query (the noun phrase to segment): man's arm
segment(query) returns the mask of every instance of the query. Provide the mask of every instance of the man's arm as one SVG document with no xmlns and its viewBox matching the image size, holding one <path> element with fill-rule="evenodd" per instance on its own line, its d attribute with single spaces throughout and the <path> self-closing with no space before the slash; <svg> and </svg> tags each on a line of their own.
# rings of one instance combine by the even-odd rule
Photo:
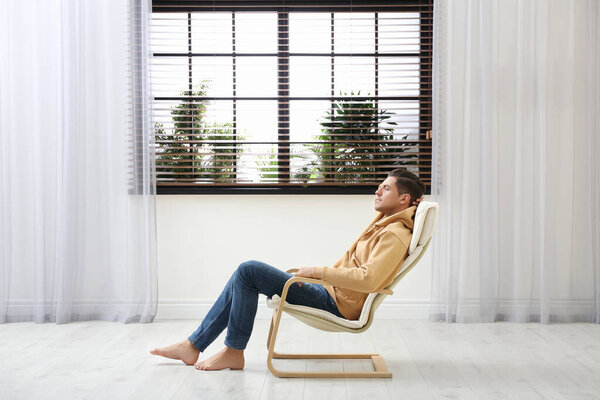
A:
<svg viewBox="0 0 600 400">
<path fill-rule="evenodd" d="M 294 276 L 298 276 L 312 278 L 324 279 L 322 276 L 318 277 L 314 274 L 314 268 L 322 268 L 335 269 L 339 267 L 344 261 L 350 261 L 351 255 L 354 251 L 358 242 L 365 232 L 369 230 L 372 225 L 383 217 L 383 213 L 378 213 L 375 217 L 363 231 L 350 247 L 350 249 L 345 252 L 332 267 L 303 267 L 299 268 L 297 272 L 294 273 Z M 412 203 L 416 206 L 423 200 L 423 196 Z M 298 282 L 298 286 L 302 286 L 302 282 Z M 369 258 L 369 263 L 371 260 Z"/>
<path fill-rule="evenodd" d="M 421 196 L 421 197 L 413 201 L 411 205 L 414 206 L 418 207 L 419 204 L 424 200 L 424 196 Z"/>
<path fill-rule="evenodd" d="M 370 254 L 367 262 L 359 267 L 353 268 L 305 267 L 296 272 L 296 276 L 312 277 L 325 280 L 334 286 L 353 290 L 368 293 L 374 292 L 381 289 L 391 276 L 396 274 L 405 258 L 408 249 L 400 239 L 391 232 L 387 232 L 381 238 Z"/>
</svg>

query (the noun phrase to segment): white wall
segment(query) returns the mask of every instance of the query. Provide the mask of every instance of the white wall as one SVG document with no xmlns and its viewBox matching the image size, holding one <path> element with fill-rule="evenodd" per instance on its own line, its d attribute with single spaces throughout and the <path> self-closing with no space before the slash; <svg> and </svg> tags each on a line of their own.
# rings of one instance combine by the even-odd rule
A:
<svg viewBox="0 0 600 400">
<path fill-rule="evenodd" d="M 157 318 L 202 318 L 217 297 L 230 275 L 241 262 L 252 259 L 263 261 L 284 270 L 300 266 L 331 265 L 342 255 L 374 216 L 373 196 L 365 195 L 183 195 L 160 195 L 157 202 L 158 240 L 159 305 Z M 395 289 L 395 295 L 386 299 L 378 312 L 384 318 L 427 318 L 431 277 L 431 250 Z M 258 318 L 266 318 L 270 314 L 260 299 Z"/>
</svg>

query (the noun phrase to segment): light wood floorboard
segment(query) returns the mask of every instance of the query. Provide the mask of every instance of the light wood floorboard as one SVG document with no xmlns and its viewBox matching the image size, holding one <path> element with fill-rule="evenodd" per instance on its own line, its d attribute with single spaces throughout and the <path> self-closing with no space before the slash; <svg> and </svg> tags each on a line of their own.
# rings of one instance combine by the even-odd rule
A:
<svg viewBox="0 0 600 400">
<path fill-rule="evenodd" d="M 149 355 L 149 349 L 185 339 L 197 327 L 197 321 L 182 320 L 128 325 L 95 321 L 60 325 L 52 324 L 17 323 L 0 325 L 0 399 L 186 399 L 190 398 L 213 399 L 307 400 L 368 399 L 519 399 L 600 399 L 600 324 L 449 324 L 415 320 L 379 320 L 365 333 L 357 335 L 320 332 L 290 318 L 282 322 L 277 349 L 282 352 L 374 352 L 384 355 L 388 369 L 395 375 L 392 379 L 282 379 L 271 376 L 266 367 L 266 339 L 270 321 L 256 320 L 254 333 L 246 351 L 246 367 L 244 371 L 203 372 L 179 362 Z M 370 360 L 276 360 L 276 366 L 290 369 L 323 371 L 334 370 L 370 370 Z M 223 334 L 205 353 L 209 355 L 222 348 Z"/>
</svg>

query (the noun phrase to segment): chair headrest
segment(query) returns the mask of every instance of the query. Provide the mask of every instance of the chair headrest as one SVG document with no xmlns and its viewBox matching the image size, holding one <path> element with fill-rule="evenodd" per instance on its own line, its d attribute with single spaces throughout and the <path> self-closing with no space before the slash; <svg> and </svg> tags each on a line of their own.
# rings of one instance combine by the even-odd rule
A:
<svg viewBox="0 0 600 400">
<path fill-rule="evenodd" d="M 432 236 L 437 220 L 439 209 L 439 204 L 431 201 L 422 201 L 418 206 L 416 211 L 412 237 L 408 252 L 410 254 L 420 245 L 424 245 Z"/>
</svg>

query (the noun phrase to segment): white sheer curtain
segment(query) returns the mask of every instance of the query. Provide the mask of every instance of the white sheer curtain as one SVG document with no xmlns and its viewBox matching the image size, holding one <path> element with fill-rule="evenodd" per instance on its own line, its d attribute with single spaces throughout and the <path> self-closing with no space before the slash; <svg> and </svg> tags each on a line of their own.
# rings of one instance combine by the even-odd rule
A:
<svg viewBox="0 0 600 400">
<path fill-rule="evenodd" d="M 33 320 L 37 322 L 98 319 L 128 322 L 150 322 L 155 315 L 157 302 L 155 204 L 152 146 L 148 108 L 150 99 L 147 87 L 147 36 L 150 11 L 149 0 L 120 0 L 98 1 L 65 0 L 27 1 L 0 2 L 0 322 Z"/>
<path fill-rule="evenodd" d="M 600 322 L 600 196 L 600 94 L 600 26 L 599 2 L 592 0 L 565 1 L 529 0 L 435 0 L 435 131 L 434 196 L 441 206 L 439 223 L 435 237 L 431 319 L 463 322 L 508 321 L 577 321 Z"/>
</svg>

